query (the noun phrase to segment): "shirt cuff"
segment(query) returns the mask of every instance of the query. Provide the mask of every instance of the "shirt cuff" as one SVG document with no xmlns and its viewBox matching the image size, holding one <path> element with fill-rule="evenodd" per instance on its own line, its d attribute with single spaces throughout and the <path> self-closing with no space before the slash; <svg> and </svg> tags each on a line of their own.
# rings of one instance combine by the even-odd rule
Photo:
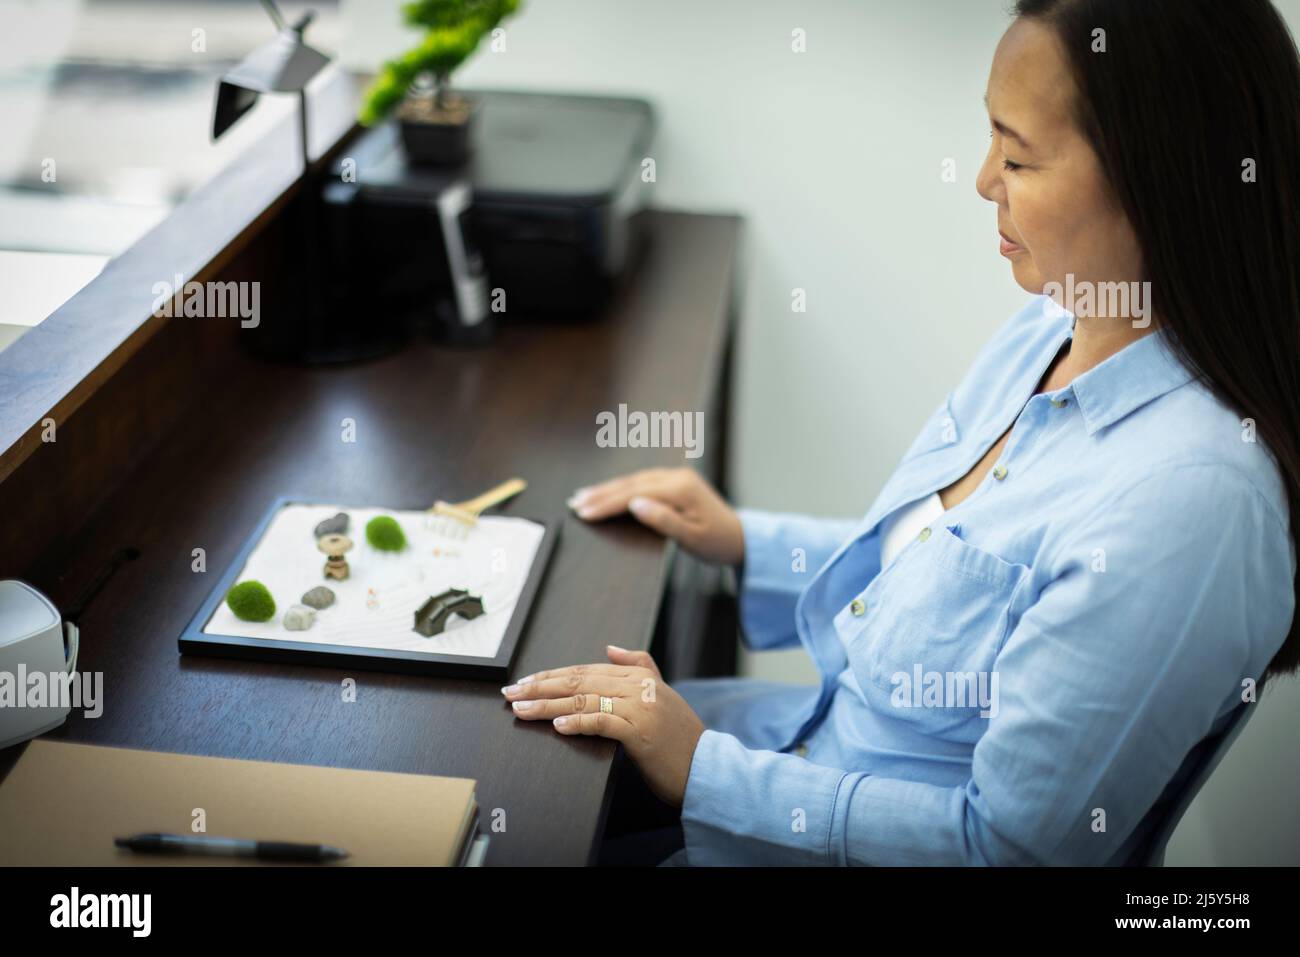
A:
<svg viewBox="0 0 1300 957">
<path fill-rule="evenodd" d="M 841 787 L 848 775 L 844 771 L 818 766 L 794 755 L 746 749 L 735 736 L 707 729 L 699 739 L 688 778 L 682 811 L 687 860 L 692 866 L 813 865 L 845 863 L 833 848 L 832 835 L 843 832 L 846 809 L 840 806 Z"/>
</svg>

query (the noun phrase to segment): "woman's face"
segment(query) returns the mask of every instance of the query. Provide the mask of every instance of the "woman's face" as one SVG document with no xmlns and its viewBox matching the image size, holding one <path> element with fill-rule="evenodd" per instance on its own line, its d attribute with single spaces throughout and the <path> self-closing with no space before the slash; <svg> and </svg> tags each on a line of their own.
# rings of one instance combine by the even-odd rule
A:
<svg viewBox="0 0 1300 957">
<path fill-rule="evenodd" d="M 1143 275 L 1138 241 L 1106 182 L 1098 158 L 1076 125 L 1072 107 L 1075 91 L 1065 52 L 1051 28 L 1032 20 L 1019 19 L 1010 27 L 997 48 L 988 83 L 987 102 L 992 129 L 991 146 L 976 183 L 980 196 L 996 204 L 1002 252 L 1011 262 L 1016 282 L 1027 291 L 1039 295 L 1050 282 L 1069 289 L 1066 276 L 1072 274 L 1075 283 L 1139 282 Z"/>
</svg>

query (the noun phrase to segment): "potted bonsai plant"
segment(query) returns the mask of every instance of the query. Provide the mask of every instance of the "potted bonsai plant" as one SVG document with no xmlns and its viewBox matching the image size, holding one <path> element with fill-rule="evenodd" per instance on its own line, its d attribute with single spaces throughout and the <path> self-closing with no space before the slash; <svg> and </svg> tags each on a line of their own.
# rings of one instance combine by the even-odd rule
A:
<svg viewBox="0 0 1300 957">
<path fill-rule="evenodd" d="M 519 0 L 414 0 L 403 5 L 402 13 L 405 24 L 426 31 L 420 44 L 398 57 L 385 63 L 366 94 L 358 117 L 364 126 L 378 123 L 396 111 L 409 161 L 419 164 L 453 165 L 463 162 L 468 157 L 471 127 L 480 105 L 477 99 L 449 90 L 450 75 L 474 52 L 482 38 L 492 32 L 502 20 L 517 10 Z"/>
</svg>

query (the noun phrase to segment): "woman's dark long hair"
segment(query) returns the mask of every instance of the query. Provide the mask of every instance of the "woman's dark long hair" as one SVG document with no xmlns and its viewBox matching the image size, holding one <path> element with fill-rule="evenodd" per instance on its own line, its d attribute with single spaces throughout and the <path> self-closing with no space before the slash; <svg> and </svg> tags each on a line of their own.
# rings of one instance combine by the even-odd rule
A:
<svg viewBox="0 0 1300 957">
<path fill-rule="evenodd" d="M 1255 423 L 1256 434 L 1274 456 L 1287 488 L 1294 542 L 1300 517 L 1300 55 L 1285 22 L 1269 0 L 1018 0 L 1016 15 L 1042 21 L 1062 41 L 1078 90 L 1077 119 L 1093 147 L 1141 245 L 1156 323 L 1170 330 L 1179 358 L 1230 408 Z M 1287 637 L 1266 674 L 1295 672 L 1300 663 L 1299 608 Z M 1103 38 L 1106 52 L 1093 52 Z"/>
</svg>

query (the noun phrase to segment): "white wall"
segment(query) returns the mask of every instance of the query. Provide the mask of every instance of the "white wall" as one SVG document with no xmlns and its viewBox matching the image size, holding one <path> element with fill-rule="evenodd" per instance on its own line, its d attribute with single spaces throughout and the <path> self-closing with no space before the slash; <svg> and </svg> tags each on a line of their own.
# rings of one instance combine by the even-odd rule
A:
<svg viewBox="0 0 1300 957">
<path fill-rule="evenodd" d="M 974 180 L 988 142 L 982 98 L 993 48 L 1008 23 L 1009 0 L 525 0 L 525 11 L 508 23 L 505 53 L 482 52 L 457 75 L 461 85 L 637 94 L 653 100 L 661 116 L 654 204 L 664 207 L 741 212 L 748 224 L 731 468 L 734 498 L 745 505 L 855 516 L 865 510 L 926 415 L 959 378 L 978 347 L 1025 299 L 996 249 L 994 209 L 975 194 Z M 1294 684 L 1272 693 L 1223 768 L 1239 780 L 1257 774 L 1287 786 L 1271 795 L 1216 777 L 1170 849 L 1169 863 L 1300 861 L 1300 816 L 1293 813 L 1300 790 L 1292 729 L 1300 728 L 1300 694 Z M 349 65 L 370 69 L 405 46 L 394 2 L 343 0 L 343 56 Z M 746 673 L 812 681 L 813 669 L 802 652 L 757 655 L 745 661 Z M 808 313 L 791 312 L 793 289 L 807 290 Z M 806 30 L 807 53 L 791 52 L 794 29 Z M 1300 0 L 1279 4 L 1294 24 L 1300 23 Z M 956 183 L 942 181 L 947 159 L 956 160 Z"/>
</svg>

